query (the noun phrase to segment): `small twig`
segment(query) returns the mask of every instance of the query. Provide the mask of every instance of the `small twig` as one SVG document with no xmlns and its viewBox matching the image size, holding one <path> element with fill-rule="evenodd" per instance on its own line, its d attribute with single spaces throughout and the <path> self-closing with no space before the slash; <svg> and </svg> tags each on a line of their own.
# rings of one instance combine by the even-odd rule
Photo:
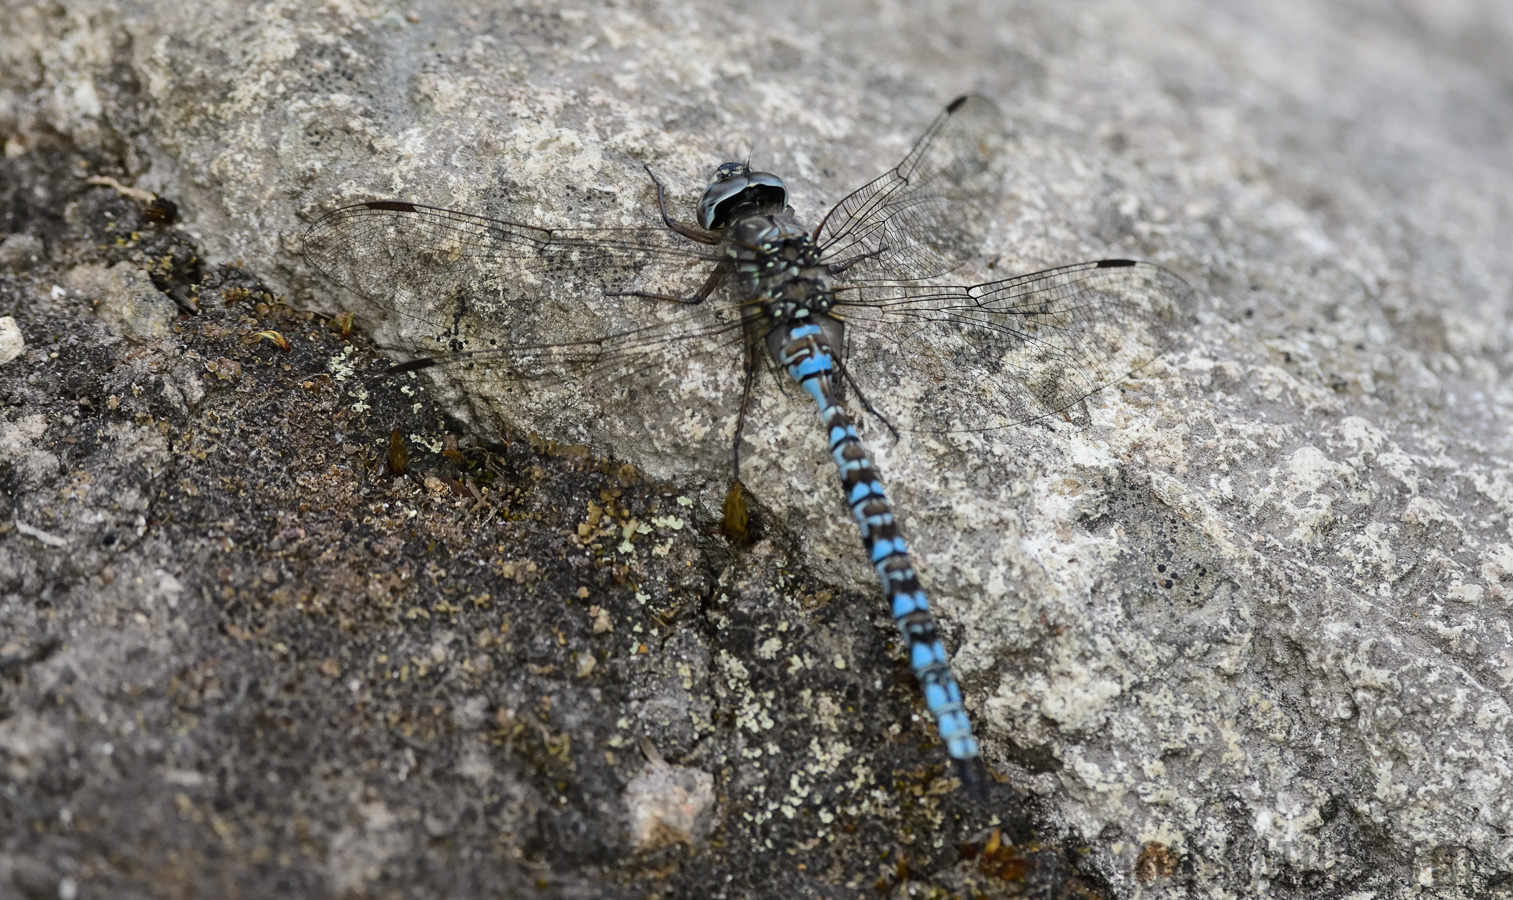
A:
<svg viewBox="0 0 1513 900">
<path fill-rule="evenodd" d="M 22 534 L 32 537 L 49 546 L 60 548 L 67 546 L 67 540 L 29 525 L 17 519 L 12 521 L 16 530 Z"/>
<path fill-rule="evenodd" d="M 148 191 L 124 185 L 109 176 L 93 176 L 86 179 L 87 183 L 93 185 L 109 187 L 121 194 L 144 204 L 152 204 L 158 199 L 156 194 Z"/>
</svg>

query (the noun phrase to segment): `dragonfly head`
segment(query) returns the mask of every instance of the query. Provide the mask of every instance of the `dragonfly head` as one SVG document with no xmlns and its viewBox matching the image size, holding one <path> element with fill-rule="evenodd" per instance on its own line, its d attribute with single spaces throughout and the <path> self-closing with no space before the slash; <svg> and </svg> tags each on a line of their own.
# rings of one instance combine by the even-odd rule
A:
<svg viewBox="0 0 1513 900">
<path fill-rule="evenodd" d="M 787 207 L 787 191 L 783 181 L 771 173 L 753 172 L 746 163 L 726 162 L 718 168 L 714 179 L 704 193 L 698 205 L 698 222 L 705 230 L 722 231 L 740 219 L 755 215 L 775 215 L 783 213 Z"/>
</svg>

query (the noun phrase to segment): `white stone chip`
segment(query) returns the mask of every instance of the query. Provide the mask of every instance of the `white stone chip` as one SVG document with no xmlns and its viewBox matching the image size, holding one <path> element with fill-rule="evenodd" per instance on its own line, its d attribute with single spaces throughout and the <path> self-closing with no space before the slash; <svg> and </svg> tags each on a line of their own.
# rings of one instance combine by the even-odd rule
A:
<svg viewBox="0 0 1513 900">
<path fill-rule="evenodd" d="M 25 351 L 25 343 L 24 338 L 14 318 L 10 316 L 0 317 L 0 366 L 19 357 Z"/>
</svg>

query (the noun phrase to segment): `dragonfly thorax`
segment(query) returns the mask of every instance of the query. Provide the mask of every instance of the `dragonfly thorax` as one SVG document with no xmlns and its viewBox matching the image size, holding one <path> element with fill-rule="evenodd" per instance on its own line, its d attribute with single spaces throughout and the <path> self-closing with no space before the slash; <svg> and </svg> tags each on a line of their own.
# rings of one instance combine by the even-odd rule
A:
<svg viewBox="0 0 1513 900">
<path fill-rule="evenodd" d="M 729 228 L 727 249 L 731 259 L 735 289 L 743 299 L 759 306 L 763 317 L 775 326 L 826 314 L 835 303 L 829 280 L 829 267 L 821 262 L 821 252 L 808 233 L 789 213 L 780 215 L 761 215 L 742 218 Z"/>
</svg>

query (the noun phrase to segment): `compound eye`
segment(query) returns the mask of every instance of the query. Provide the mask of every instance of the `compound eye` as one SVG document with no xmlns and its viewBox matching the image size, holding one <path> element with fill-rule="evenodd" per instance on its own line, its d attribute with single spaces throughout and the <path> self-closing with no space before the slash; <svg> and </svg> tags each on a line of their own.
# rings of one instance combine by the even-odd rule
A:
<svg viewBox="0 0 1513 900">
<path fill-rule="evenodd" d="M 739 219 L 757 215 L 780 215 L 787 207 L 786 187 L 782 180 L 769 173 L 750 172 L 742 163 L 727 163 L 717 170 L 716 179 L 706 190 L 699 203 L 697 212 L 699 224 L 707 230 L 720 231 L 729 227 Z"/>
</svg>

